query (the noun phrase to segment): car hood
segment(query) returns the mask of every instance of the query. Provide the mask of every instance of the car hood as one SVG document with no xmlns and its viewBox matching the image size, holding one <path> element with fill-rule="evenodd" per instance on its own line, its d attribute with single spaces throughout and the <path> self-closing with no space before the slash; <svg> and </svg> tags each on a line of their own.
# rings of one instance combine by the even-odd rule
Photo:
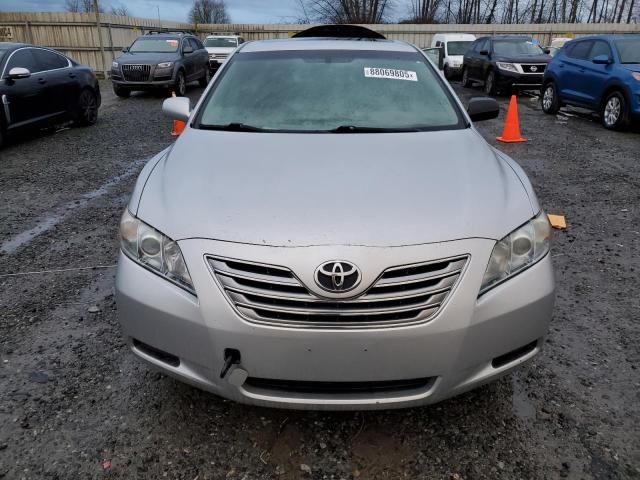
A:
<svg viewBox="0 0 640 480">
<path fill-rule="evenodd" d="M 153 64 L 162 62 L 175 61 L 179 58 L 179 54 L 170 52 L 168 53 L 164 52 L 160 53 L 148 52 L 142 52 L 140 53 L 126 53 L 117 58 L 116 61 L 121 64 L 133 64 L 148 63 Z"/>
<path fill-rule="evenodd" d="M 230 53 L 234 51 L 236 47 L 206 47 L 207 52 L 210 53 Z"/>
<path fill-rule="evenodd" d="M 159 160 L 146 182 L 135 215 L 174 239 L 203 238 L 278 246 L 341 245 L 394 246 L 436 242 L 475 237 L 499 239 L 536 214 L 521 180 L 506 161 L 500 158 L 474 129 L 432 132 L 369 134 L 284 134 L 208 131 L 187 128 L 168 155 Z"/>
<path fill-rule="evenodd" d="M 544 55 L 526 56 L 510 56 L 494 55 L 492 58 L 493 61 L 507 62 L 514 63 L 526 64 L 539 63 L 548 63 L 554 58 L 549 55 L 543 54 Z"/>
</svg>

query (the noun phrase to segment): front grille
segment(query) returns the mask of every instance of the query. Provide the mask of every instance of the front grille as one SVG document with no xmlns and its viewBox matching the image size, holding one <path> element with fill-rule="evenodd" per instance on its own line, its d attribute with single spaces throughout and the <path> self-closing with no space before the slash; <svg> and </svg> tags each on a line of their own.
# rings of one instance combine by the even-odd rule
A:
<svg viewBox="0 0 640 480">
<path fill-rule="evenodd" d="M 540 74 L 544 73 L 546 65 L 547 64 L 521 64 L 522 69 L 526 73 L 533 73 Z"/>
<path fill-rule="evenodd" d="M 383 381 L 336 382 L 320 381 L 301 381 L 268 379 L 249 377 L 242 388 L 247 389 L 267 390 L 282 393 L 293 394 L 332 395 L 340 395 L 396 393 L 419 390 L 428 390 L 434 383 L 437 377 L 431 377 L 414 379 Z"/>
<path fill-rule="evenodd" d="M 251 322 L 291 327 L 310 328 L 363 328 L 399 326 L 427 321 L 435 315 L 459 279 L 468 257 L 465 255 L 451 258 L 388 268 L 376 280 L 369 289 L 356 298 L 343 299 L 330 299 L 321 297 L 309 291 L 289 268 L 240 260 L 208 256 L 207 260 L 217 280 L 232 304 L 243 317 Z"/>
<path fill-rule="evenodd" d="M 142 82 L 149 81 L 151 69 L 151 65 L 134 65 L 121 65 L 122 73 L 125 81 Z"/>
<path fill-rule="evenodd" d="M 210 59 L 223 60 L 227 58 L 229 54 L 227 53 L 213 53 L 209 54 L 209 56 Z"/>
</svg>

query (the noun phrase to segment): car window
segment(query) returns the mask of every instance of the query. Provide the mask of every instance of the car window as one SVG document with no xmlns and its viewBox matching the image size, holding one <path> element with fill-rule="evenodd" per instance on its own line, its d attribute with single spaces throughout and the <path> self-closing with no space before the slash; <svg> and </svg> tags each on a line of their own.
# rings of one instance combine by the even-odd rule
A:
<svg viewBox="0 0 640 480">
<path fill-rule="evenodd" d="M 57 69 L 69 67 L 69 63 L 67 59 L 61 55 L 51 51 L 40 49 L 33 49 L 32 53 L 35 57 L 40 67 L 40 70 L 52 70 Z"/>
<path fill-rule="evenodd" d="M 592 60 L 597 56 L 602 55 L 607 55 L 610 59 L 612 56 L 611 51 L 608 44 L 604 41 L 599 40 L 594 42 L 590 52 L 589 59 Z"/>
<path fill-rule="evenodd" d="M 440 77 L 421 54 L 412 52 L 386 52 L 372 51 L 327 50 L 321 51 L 301 51 L 240 53 L 234 56 L 213 89 L 203 103 L 199 120 L 201 126 L 214 125 L 242 124 L 273 131 L 326 132 L 341 126 L 388 129 L 443 129 L 462 128 L 466 126 L 452 97 L 444 87 Z"/>
<path fill-rule="evenodd" d="M 448 56 L 457 55 L 464 55 L 472 42 L 468 41 L 449 41 L 446 46 Z"/>
<path fill-rule="evenodd" d="M 164 38 L 139 38 L 130 47 L 129 51 L 133 53 L 139 53 L 146 52 L 153 53 L 176 52 L 178 49 L 179 41 L 178 39 Z"/>
<path fill-rule="evenodd" d="M 42 70 L 39 66 L 35 58 L 32 53 L 34 49 L 30 48 L 24 48 L 14 52 L 10 58 L 8 63 L 6 67 L 6 74 L 13 68 L 19 67 L 28 69 L 32 73 L 38 72 Z"/>
<path fill-rule="evenodd" d="M 490 47 L 490 44 L 488 39 L 485 39 L 480 41 L 477 47 L 477 51 L 479 52 L 484 51 L 488 51 Z"/>
<path fill-rule="evenodd" d="M 567 52 L 567 56 L 577 59 L 587 59 L 592 46 L 593 41 L 581 41 L 583 42 L 578 42 L 568 48 Z"/>
<path fill-rule="evenodd" d="M 193 40 L 197 46 L 197 49 L 204 49 L 204 46 L 200 40 L 196 38 L 193 39 Z"/>
<path fill-rule="evenodd" d="M 188 40 L 190 45 L 193 49 L 195 51 L 199 49 L 200 48 L 198 44 L 194 38 L 189 38 Z"/>
<path fill-rule="evenodd" d="M 615 41 L 615 45 L 622 64 L 631 64 L 640 63 L 640 38 L 634 37 L 636 38 L 629 38 L 617 40 Z"/>
<path fill-rule="evenodd" d="M 532 43 L 530 40 L 522 39 L 524 40 L 494 40 L 493 45 L 493 50 L 495 54 L 509 57 L 528 56 L 534 56 L 541 55 L 544 53 L 541 47 Z"/>
</svg>

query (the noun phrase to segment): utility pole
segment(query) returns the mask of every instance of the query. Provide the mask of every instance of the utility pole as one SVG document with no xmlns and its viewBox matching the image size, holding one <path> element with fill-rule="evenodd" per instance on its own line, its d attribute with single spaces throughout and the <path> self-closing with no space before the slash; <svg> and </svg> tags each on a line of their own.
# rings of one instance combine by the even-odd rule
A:
<svg viewBox="0 0 640 480">
<path fill-rule="evenodd" d="M 102 72 L 107 79 L 106 59 L 105 54 L 102 37 L 102 31 L 100 19 L 100 13 L 99 9 L 98 0 L 93 0 L 93 5 L 95 16 L 100 50 L 101 54 L 102 62 Z"/>
</svg>

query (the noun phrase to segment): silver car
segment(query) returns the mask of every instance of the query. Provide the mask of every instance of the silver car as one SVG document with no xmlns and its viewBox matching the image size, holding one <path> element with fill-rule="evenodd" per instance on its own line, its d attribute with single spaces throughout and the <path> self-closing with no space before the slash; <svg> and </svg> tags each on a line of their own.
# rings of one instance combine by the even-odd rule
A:
<svg viewBox="0 0 640 480">
<path fill-rule="evenodd" d="M 406 43 L 376 39 L 299 38 L 245 43 L 229 58 L 191 111 L 187 97 L 166 99 L 163 110 L 174 119 L 187 121 L 186 128 L 175 144 L 153 158 L 142 171 L 120 225 L 121 247 L 116 287 L 120 322 L 134 353 L 167 374 L 228 399 L 255 405 L 302 409 L 378 409 L 416 406 L 437 402 L 500 377 L 539 354 L 552 314 L 555 284 L 549 251 L 550 225 L 523 170 L 516 162 L 487 144 L 471 122 L 497 116 L 499 107 L 492 99 L 473 99 L 466 110 L 431 61 L 419 49 Z"/>
</svg>

